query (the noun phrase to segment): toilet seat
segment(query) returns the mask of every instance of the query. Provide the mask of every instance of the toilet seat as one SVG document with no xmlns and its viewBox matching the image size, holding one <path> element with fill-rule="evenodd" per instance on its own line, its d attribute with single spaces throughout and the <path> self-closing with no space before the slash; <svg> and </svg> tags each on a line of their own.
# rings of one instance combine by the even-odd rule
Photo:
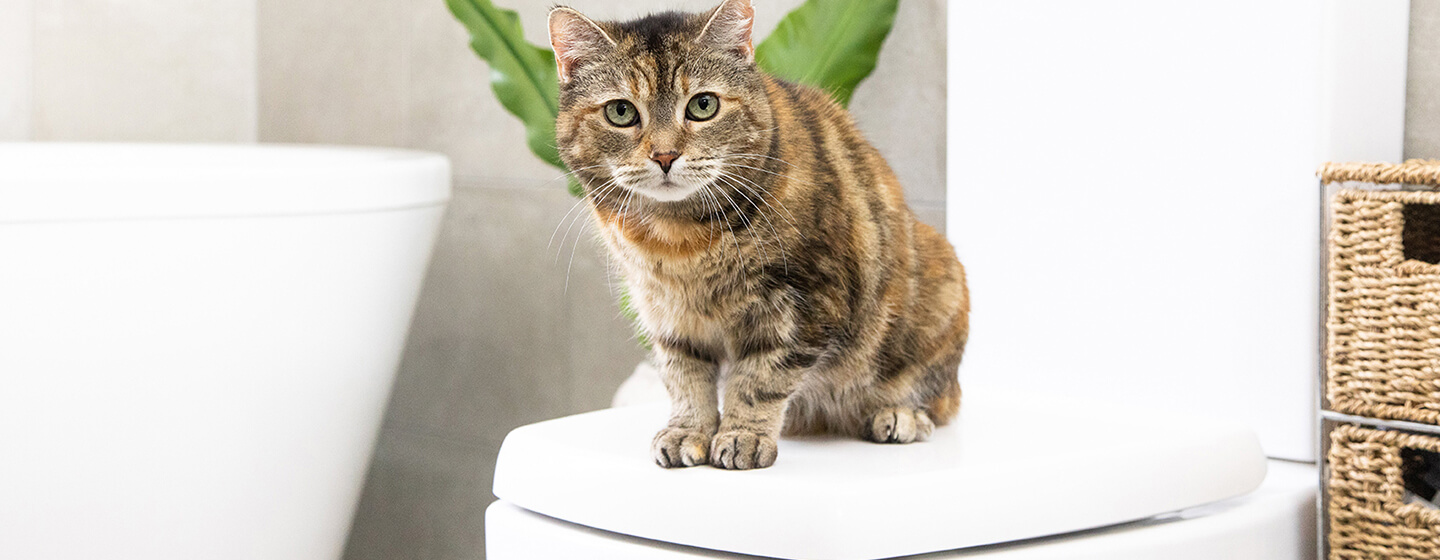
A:
<svg viewBox="0 0 1440 560">
<path fill-rule="evenodd" d="M 1308 560 L 1316 557 L 1315 519 L 1318 471 L 1315 465 L 1274 460 L 1261 488 L 1247 495 L 1172 514 L 1105 528 L 1019 542 L 922 555 L 927 560 L 1174 560 Z M 551 518 L 500 501 L 492 504 L 486 512 L 487 558 L 501 560 L 528 558 L 584 558 L 588 560 L 742 560 L 756 557 L 652 541 L 590 528 Z"/>
<path fill-rule="evenodd" d="M 968 394 L 960 416 L 925 443 L 897 446 L 834 438 L 785 438 L 774 468 L 733 473 L 709 467 L 667 470 L 654 466 L 649 453 L 650 436 L 666 422 L 665 406 L 640 406 L 599 411 L 521 427 L 507 436 L 497 460 L 494 493 L 504 502 L 552 518 L 651 541 L 774 558 L 848 560 L 887 558 L 1026 540 L 1118 524 L 1233 498 L 1254 490 L 1265 477 L 1267 463 L 1256 437 L 1245 427 L 1231 421 L 1169 416 L 1163 411 L 1095 405 L 1077 401 L 999 393 Z"/>
</svg>

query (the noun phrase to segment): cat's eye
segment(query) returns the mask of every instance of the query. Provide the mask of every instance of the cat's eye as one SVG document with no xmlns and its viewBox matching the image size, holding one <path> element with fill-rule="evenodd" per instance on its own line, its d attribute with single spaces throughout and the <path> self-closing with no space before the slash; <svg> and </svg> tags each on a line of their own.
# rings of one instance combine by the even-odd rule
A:
<svg viewBox="0 0 1440 560">
<path fill-rule="evenodd" d="M 630 102 L 623 100 L 616 100 L 608 102 L 605 106 L 604 111 L 607 120 L 613 125 L 619 127 L 628 127 L 638 123 L 638 112 L 635 106 Z"/>
<path fill-rule="evenodd" d="M 717 96 L 712 93 L 700 93 L 691 98 L 686 107 L 686 115 L 688 119 L 695 121 L 704 121 L 714 117 L 718 110 L 720 104 Z"/>
</svg>

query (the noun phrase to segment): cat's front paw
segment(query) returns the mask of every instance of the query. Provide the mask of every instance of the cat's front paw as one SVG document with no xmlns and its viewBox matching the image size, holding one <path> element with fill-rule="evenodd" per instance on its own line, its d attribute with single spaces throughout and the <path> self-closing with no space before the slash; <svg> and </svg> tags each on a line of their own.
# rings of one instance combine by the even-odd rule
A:
<svg viewBox="0 0 1440 560">
<path fill-rule="evenodd" d="M 652 442 L 652 455 L 659 466 L 666 468 L 687 467 L 706 464 L 708 460 L 708 452 L 711 433 L 688 428 L 668 427 L 658 432 Z"/>
<path fill-rule="evenodd" d="M 715 435 L 710 450 L 711 464 L 716 467 L 727 469 L 741 470 L 770 467 L 774 464 L 778 451 L 775 438 L 766 434 L 744 431 L 729 431 Z"/>
<path fill-rule="evenodd" d="M 865 439 L 879 443 L 910 443 L 916 441 L 923 441 L 931 435 L 935 427 L 933 422 L 925 411 L 907 407 L 884 408 L 872 415 L 866 427 Z"/>
</svg>

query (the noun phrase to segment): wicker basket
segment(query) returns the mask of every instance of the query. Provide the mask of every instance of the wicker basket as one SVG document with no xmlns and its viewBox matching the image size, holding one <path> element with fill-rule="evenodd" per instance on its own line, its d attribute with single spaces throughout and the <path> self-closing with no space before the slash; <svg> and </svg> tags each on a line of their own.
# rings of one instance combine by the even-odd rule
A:
<svg viewBox="0 0 1440 560">
<path fill-rule="evenodd" d="M 1329 410 L 1365 417 L 1440 425 L 1440 191 L 1396 190 L 1398 184 L 1410 188 L 1440 185 L 1440 161 L 1412 161 L 1402 165 L 1329 165 L 1320 173 L 1326 183 L 1354 181 L 1372 183 L 1371 188 L 1339 190 L 1331 201 L 1326 356 L 1326 401 Z M 1389 190 L 1372 190 L 1379 185 L 1391 185 Z"/>
<path fill-rule="evenodd" d="M 1369 428 L 1348 424 L 1338 424 L 1331 431 L 1327 462 L 1328 470 L 1326 511 L 1328 526 L 1327 541 L 1330 559 L 1440 559 L 1440 510 L 1421 505 L 1405 503 L 1404 449 L 1440 452 L 1440 437 Z"/>
</svg>

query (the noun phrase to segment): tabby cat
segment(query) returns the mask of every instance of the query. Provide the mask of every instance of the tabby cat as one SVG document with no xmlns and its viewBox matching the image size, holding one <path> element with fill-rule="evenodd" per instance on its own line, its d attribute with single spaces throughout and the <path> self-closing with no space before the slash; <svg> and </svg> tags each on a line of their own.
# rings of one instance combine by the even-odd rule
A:
<svg viewBox="0 0 1440 560">
<path fill-rule="evenodd" d="M 653 458 L 662 468 L 709 464 L 729 470 L 770 467 L 776 458 L 780 433 L 841 433 L 883 443 L 919 442 L 957 413 L 961 396 L 957 372 L 968 333 L 969 302 L 963 269 L 947 241 L 932 228 L 916 221 L 886 160 L 860 135 L 846 111 L 820 90 L 780 80 L 756 69 L 751 37 L 753 10 L 749 0 L 729 0 L 704 14 L 662 13 L 627 22 L 598 22 L 564 6 L 549 12 L 549 31 L 560 77 L 560 106 L 556 129 L 560 155 L 583 186 L 593 218 L 629 289 L 672 403 L 671 419 L 652 441 Z"/>
</svg>

